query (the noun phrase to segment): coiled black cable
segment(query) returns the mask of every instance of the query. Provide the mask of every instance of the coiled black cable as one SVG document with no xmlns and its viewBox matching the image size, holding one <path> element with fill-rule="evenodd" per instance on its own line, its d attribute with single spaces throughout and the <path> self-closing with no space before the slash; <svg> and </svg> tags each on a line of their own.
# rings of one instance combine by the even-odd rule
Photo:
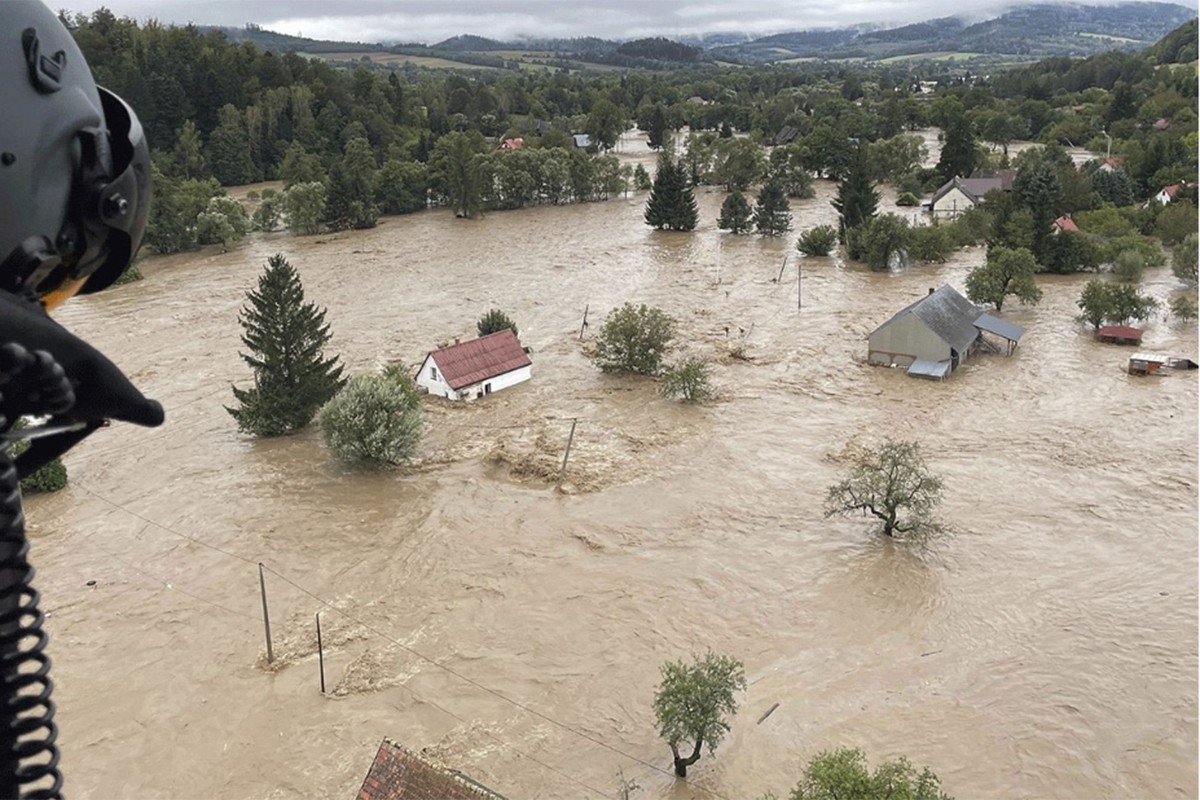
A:
<svg viewBox="0 0 1200 800">
<path fill-rule="evenodd" d="M 49 657 L 45 651 L 49 639 L 43 630 L 44 616 L 38 607 L 40 595 L 31 585 L 35 573 L 27 558 L 29 548 L 22 505 L 19 474 L 9 454 L 0 449 L 0 710 L 0 798 L 21 798 L 25 800 L 56 800 L 61 798 L 62 777 L 58 769 L 59 756 Z M 29 352 L 17 344 L 0 345 L 0 400 L 8 411 L 17 407 L 30 413 L 53 414 L 68 410 L 74 402 L 74 393 L 61 367 L 47 352 Z M 14 421 L 0 416 L 0 430 L 8 430 Z"/>
</svg>

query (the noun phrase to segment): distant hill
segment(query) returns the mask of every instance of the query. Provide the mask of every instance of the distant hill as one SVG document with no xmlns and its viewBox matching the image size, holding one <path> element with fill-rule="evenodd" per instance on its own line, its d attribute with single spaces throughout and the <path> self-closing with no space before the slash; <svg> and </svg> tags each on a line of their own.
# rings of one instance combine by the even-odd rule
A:
<svg viewBox="0 0 1200 800">
<path fill-rule="evenodd" d="M 1181 24 L 1197 17 L 1196 10 L 1164 2 L 1095 6 L 1070 4 L 1018 6 L 992 19 L 972 25 L 952 16 L 886 30 L 863 31 L 853 28 L 780 34 L 748 42 L 709 49 L 708 54 L 717 58 L 754 63 L 780 61 L 795 58 L 854 58 L 879 59 L 926 53 L 967 53 L 1035 58 L 1055 55 L 1084 56 L 1111 49 L 1139 49 L 1149 46 Z"/>
<path fill-rule="evenodd" d="M 361 57 L 384 53 L 436 58 L 470 67 L 512 68 L 514 58 L 497 51 L 537 52 L 537 57 L 518 58 L 544 67 L 576 69 L 597 65 L 629 69 L 670 69 L 716 62 L 775 63 L 801 59 L 862 59 L 866 60 L 974 57 L 993 61 L 1029 61 L 1052 56 L 1086 56 L 1114 49 L 1141 50 L 1154 45 L 1159 63 L 1196 59 L 1196 9 L 1161 2 L 1127 3 L 1115 5 L 1040 4 L 1015 7 L 994 18 L 974 23 L 958 17 L 945 17 L 888 29 L 869 24 L 839 29 L 796 31 L 755 38 L 727 33 L 686 37 L 681 41 L 658 37 L 619 42 L 593 37 L 563 38 L 524 38 L 507 42 L 474 35 L 459 35 L 434 44 L 368 44 L 316 40 L 272 32 L 251 24 L 241 28 L 218 28 L 232 41 L 251 41 L 264 50 Z M 1175 31 L 1190 20 L 1192 27 Z"/>
<path fill-rule="evenodd" d="M 1198 23 L 1197 19 L 1192 19 L 1164 37 L 1147 51 L 1147 55 L 1152 56 L 1158 64 L 1187 63 L 1196 61 L 1198 56 Z"/>
<path fill-rule="evenodd" d="M 450 52 L 486 52 L 512 49 L 512 45 L 483 37 L 472 35 L 459 35 L 430 46 L 431 50 Z"/>
</svg>

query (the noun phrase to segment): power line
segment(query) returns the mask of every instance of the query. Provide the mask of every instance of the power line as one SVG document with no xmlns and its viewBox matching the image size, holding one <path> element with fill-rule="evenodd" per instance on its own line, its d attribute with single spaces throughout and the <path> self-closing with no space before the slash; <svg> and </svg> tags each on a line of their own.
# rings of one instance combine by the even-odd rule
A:
<svg viewBox="0 0 1200 800">
<path fill-rule="evenodd" d="M 125 512 L 149 524 L 195 544 L 205 547 L 248 564 L 256 566 L 257 562 L 219 547 L 179 532 L 162 524 L 149 519 L 138 513 L 126 507 L 120 505 L 79 484 L 75 484 L 76 487 L 107 504 L 115 508 Z"/>
<path fill-rule="evenodd" d="M 91 544 L 99 550 L 125 566 L 161 584 L 168 590 L 175 591 L 231 614 L 246 618 L 260 623 L 263 618 L 250 615 L 227 607 L 221 604 L 190 592 L 184 589 L 129 562 L 93 542 Z"/>
<path fill-rule="evenodd" d="M 670 777 L 674 774 L 639 757 L 628 753 L 603 741 L 592 735 L 572 727 L 461 673 L 429 656 L 418 651 L 340 608 L 269 566 L 263 564 L 264 569 L 326 607 L 340 614 L 374 634 L 390 642 L 401 649 L 461 680 L 505 702 L 553 725 L 645 767 Z M 84 491 L 109 505 L 132 515 L 152 526 L 245 563 L 255 565 L 259 563 L 187 535 L 149 519 L 82 486 L 78 486 Z M 714 790 L 699 786 L 692 787 L 722 800 L 729 800 L 726 796 Z M 542 765 L 571 780 L 575 779 L 547 765 Z M 593 787 L 588 786 L 589 790 L 604 794 Z M 525 756 L 538 763 L 543 763 L 531 757 Z M 455 715 L 450 715 L 467 724 Z"/>
<path fill-rule="evenodd" d="M 372 626 L 315 594 L 299 584 L 270 567 L 264 565 L 265 569 L 323 605 L 342 615 L 371 632 L 391 642 L 398 647 L 473 686 L 538 718 L 643 766 L 669 776 L 674 774 L 638 757 L 625 752 L 583 731 L 578 730 L 461 673 L 431 657 L 427 656 Z M 728 800 L 725 796 L 713 790 L 695 786 L 700 790 L 724 800 Z"/>
</svg>

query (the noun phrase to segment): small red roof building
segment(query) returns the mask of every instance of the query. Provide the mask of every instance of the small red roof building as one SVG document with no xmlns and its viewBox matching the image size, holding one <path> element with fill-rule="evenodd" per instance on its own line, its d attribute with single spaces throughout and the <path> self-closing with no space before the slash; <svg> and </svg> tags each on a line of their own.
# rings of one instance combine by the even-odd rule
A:
<svg viewBox="0 0 1200 800">
<path fill-rule="evenodd" d="M 1073 232 L 1079 232 L 1079 229 L 1070 215 L 1062 215 L 1053 222 L 1057 230 Z"/>
<path fill-rule="evenodd" d="M 1160 131 L 1167 130 L 1170 126 L 1171 123 L 1169 119 L 1165 118 L 1159 118 L 1153 125 L 1154 129 Z"/>
<path fill-rule="evenodd" d="M 523 138 L 516 137 L 503 140 L 497 148 L 498 151 L 513 150 L 522 149 L 525 144 Z"/>
<path fill-rule="evenodd" d="M 381 744 L 355 800 L 505 800 L 502 796 L 455 770 L 440 766 L 409 751 L 397 743 L 385 738 Z"/>
<path fill-rule="evenodd" d="M 416 383 L 431 393 L 443 395 L 451 399 L 463 399 L 472 395 L 478 397 L 523 381 L 530 377 L 531 360 L 510 328 L 505 328 L 477 339 L 440 348 L 429 352 L 415 375 Z"/>
<path fill-rule="evenodd" d="M 1112 325 L 1099 327 L 1096 332 L 1096 338 L 1101 341 L 1119 344 L 1140 344 L 1143 336 L 1142 330 L 1130 326 Z"/>
</svg>

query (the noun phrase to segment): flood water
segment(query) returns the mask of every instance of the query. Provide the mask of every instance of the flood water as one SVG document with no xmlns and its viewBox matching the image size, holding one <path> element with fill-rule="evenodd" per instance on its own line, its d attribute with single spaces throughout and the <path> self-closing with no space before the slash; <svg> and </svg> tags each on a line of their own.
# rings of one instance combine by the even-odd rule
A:
<svg viewBox="0 0 1200 800">
<path fill-rule="evenodd" d="M 74 798 L 353 798 L 383 736 L 430 754 L 511 798 L 616 797 L 619 772 L 640 784 L 633 798 L 783 797 L 818 750 L 855 745 L 877 760 L 903 755 L 938 772 L 948 793 L 963 798 L 1184 798 L 1197 796 L 1197 374 L 1136 378 L 1122 371 L 1131 350 L 1094 342 L 1073 319 L 1085 276 L 1041 276 L 1042 304 L 1003 311 L 1027 332 L 1014 357 L 975 357 L 943 384 L 865 365 L 866 335 L 900 308 L 946 282 L 961 290 L 982 249 L 889 275 L 827 258 L 800 258 L 786 240 L 727 236 L 714 227 L 723 193 L 700 190 L 701 226 L 693 235 L 652 232 L 641 222 L 644 194 L 594 204 L 500 212 L 469 222 L 442 210 L 382 220 L 377 230 L 323 236 L 255 235 L 227 253 L 212 250 L 147 261 L 144 281 L 68 305 L 59 318 L 109 354 L 169 413 L 164 429 L 109 428 L 69 455 L 70 488 L 28 501 L 33 557 L 49 619 L 67 791 Z M 270 254 L 282 251 L 302 275 L 308 298 L 327 308 L 336 351 L 353 372 L 397 361 L 415 365 L 437 343 L 474 335 L 474 321 L 493 306 L 510 313 L 533 352 L 534 379 L 471 406 L 427 400 L 427 433 L 417 465 L 396 474 L 356 474 L 333 463 L 314 430 L 267 442 L 241 436 L 223 406 L 250 373 L 239 357 L 238 311 Z M 845 470 L 845 447 L 888 437 L 915 439 L 946 485 L 943 515 L 959 534 L 924 556 L 879 541 L 861 519 L 822 519 L 824 490 Z M 680 348 L 714 357 L 720 401 L 696 409 L 661 399 L 653 381 L 602 375 L 587 362 L 578 334 L 586 306 L 594 334 L 608 309 L 627 300 L 661 306 L 678 320 Z M 661 664 L 708 648 L 743 659 L 750 684 L 726 741 L 677 783 L 650 708 Z M 1196 328 L 1156 319 L 1142 349 L 1196 358 Z M 831 184 L 819 182 L 817 199 L 792 203 L 796 229 L 835 221 Z M 256 562 L 265 562 L 276 665 L 266 668 Z M 1165 301 L 1179 287 L 1166 266 L 1149 270 L 1142 288 Z M 322 610 L 328 694 L 319 693 L 314 614 Z M 552 487 L 573 418 L 579 422 L 562 493 Z M 744 331 L 746 361 L 726 355 Z M 651 159 L 632 142 L 623 157 Z"/>
</svg>

